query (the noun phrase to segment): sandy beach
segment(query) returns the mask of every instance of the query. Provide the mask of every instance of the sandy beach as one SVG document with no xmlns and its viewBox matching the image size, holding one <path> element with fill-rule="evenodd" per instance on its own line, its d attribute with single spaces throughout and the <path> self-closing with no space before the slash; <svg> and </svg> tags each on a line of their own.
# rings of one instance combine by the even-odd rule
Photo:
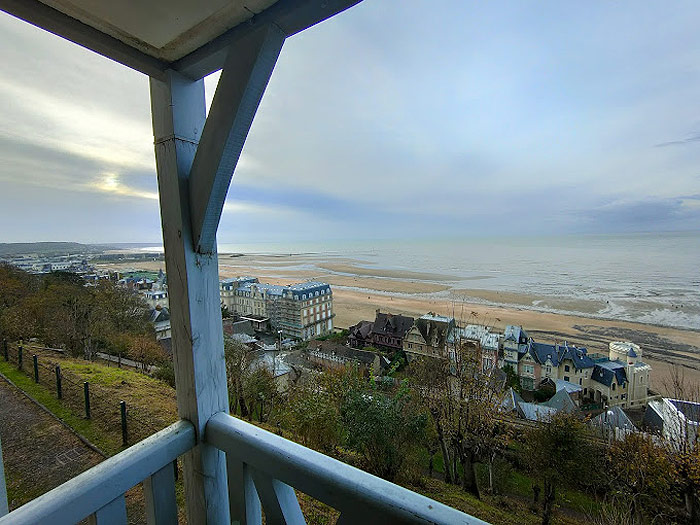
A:
<svg viewBox="0 0 700 525">
<path fill-rule="evenodd" d="M 365 268 L 357 265 L 350 259 L 328 258 L 321 255 L 294 255 L 286 256 L 221 254 L 219 264 L 221 278 L 249 275 L 257 276 L 263 283 L 286 284 L 307 280 L 323 280 L 333 286 L 336 327 L 345 328 L 364 319 L 373 319 L 377 309 L 416 317 L 430 311 L 455 317 L 462 323 L 486 324 L 500 331 L 508 324 L 522 325 L 536 340 L 551 343 L 565 341 L 588 347 L 591 352 L 607 352 L 607 344 L 614 340 L 628 340 L 639 344 L 644 352 L 644 359 L 653 367 L 652 388 L 663 392 L 671 365 L 680 365 L 687 379 L 700 383 L 700 331 L 690 330 L 617 320 L 601 319 L 592 316 L 600 309 L 600 302 L 594 299 L 568 301 L 520 293 L 475 289 L 452 288 L 449 276 L 417 272 Z M 144 262 L 104 264 L 100 267 L 121 270 L 138 269 L 155 271 L 165 269 L 162 260 Z M 584 315 L 572 315 L 533 310 L 533 304 L 547 308 L 580 312 Z"/>
</svg>

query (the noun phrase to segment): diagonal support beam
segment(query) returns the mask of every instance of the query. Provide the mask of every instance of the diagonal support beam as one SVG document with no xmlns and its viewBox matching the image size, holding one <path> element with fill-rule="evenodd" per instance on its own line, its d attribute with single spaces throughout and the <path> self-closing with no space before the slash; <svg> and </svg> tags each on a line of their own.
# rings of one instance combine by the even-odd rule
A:
<svg viewBox="0 0 700 525">
<path fill-rule="evenodd" d="M 249 34 L 231 49 L 225 63 L 196 153 L 189 179 L 190 205 L 194 246 L 196 252 L 201 254 L 214 253 L 217 229 L 230 183 L 254 117 L 279 55 L 285 38 L 283 31 L 275 25 L 267 25 Z"/>
</svg>

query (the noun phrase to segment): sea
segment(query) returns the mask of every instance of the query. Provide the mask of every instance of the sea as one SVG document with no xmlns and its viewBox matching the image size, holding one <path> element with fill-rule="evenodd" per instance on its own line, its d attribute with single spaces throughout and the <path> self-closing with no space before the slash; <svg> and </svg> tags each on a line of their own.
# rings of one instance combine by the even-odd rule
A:
<svg viewBox="0 0 700 525">
<path fill-rule="evenodd" d="M 399 272 L 397 279 L 407 280 L 400 272 L 418 272 L 426 276 L 410 275 L 419 280 L 449 285 L 449 289 L 429 294 L 439 297 L 489 304 L 504 304 L 527 309 L 631 321 L 680 328 L 700 330 L 700 232 L 515 237 L 367 240 L 282 243 L 219 244 L 219 253 L 262 254 L 285 256 L 294 255 L 301 269 L 317 267 L 318 261 L 337 261 L 364 269 Z"/>
</svg>

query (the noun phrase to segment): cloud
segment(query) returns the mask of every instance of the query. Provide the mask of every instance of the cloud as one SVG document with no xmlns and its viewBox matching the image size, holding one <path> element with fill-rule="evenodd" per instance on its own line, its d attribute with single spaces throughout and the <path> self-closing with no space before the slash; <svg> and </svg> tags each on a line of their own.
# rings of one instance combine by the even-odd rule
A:
<svg viewBox="0 0 700 525">
<path fill-rule="evenodd" d="M 700 134 L 694 134 L 684 139 L 672 141 L 664 142 L 657 144 L 653 147 L 664 147 L 680 145 L 686 145 L 700 142 Z"/>
</svg>

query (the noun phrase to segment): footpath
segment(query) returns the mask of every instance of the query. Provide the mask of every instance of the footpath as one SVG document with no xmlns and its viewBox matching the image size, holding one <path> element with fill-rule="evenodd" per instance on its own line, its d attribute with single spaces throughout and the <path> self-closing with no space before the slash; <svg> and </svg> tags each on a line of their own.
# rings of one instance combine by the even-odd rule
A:
<svg viewBox="0 0 700 525">
<path fill-rule="evenodd" d="M 66 428 L 31 401 L 21 392 L 0 376 L 0 440 L 2 444 L 10 510 L 18 507 L 30 500 L 50 490 L 102 461 L 103 457 L 91 449 Z"/>
</svg>

